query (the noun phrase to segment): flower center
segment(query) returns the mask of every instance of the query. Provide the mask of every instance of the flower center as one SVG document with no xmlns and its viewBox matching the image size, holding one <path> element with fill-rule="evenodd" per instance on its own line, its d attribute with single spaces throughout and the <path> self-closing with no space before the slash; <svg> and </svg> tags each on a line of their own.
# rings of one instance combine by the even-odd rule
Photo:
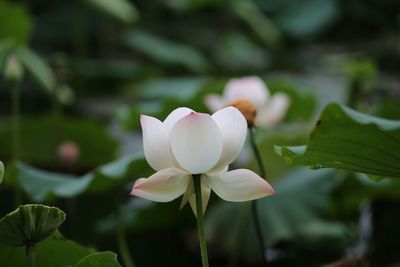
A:
<svg viewBox="0 0 400 267">
<path fill-rule="evenodd" d="M 250 127 L 254 126 L 255 120 L 257 113 L 257 109 L 255 105 L 249 101 L 245 99 L 238 99 L 228 104 L 228 106 L 232 106 L 236 108 L 242 113 L 246 120 L 248 124 L 248 127 Z"/>
</svg>

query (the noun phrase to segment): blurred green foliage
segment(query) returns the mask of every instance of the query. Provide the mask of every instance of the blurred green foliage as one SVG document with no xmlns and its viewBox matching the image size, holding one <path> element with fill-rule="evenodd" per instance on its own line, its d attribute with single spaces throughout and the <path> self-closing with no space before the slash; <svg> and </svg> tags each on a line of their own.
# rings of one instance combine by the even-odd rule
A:
<svg viewBox="0 0 400 267">
<path fill-rule="evenodd" d="M 388 205 L 385 201 L 399 202 L 397 179 L 374 180 L 348 171 L 294 169 L 273 152 L 276 144 L 287 151 L 286 158 L 313 166 L 340 167 L 335 160 L 350 160 L 363 166 L 347 165 L 344 169 L 371 173 L 371 160 L 377 161 L 373 175 L 394 174 L 398 165 L 395 159 L 386 160 L 389 154 L 396 156 L 398 143 L 390 132 L 380 127 L 380 121 L 360 122 L 364 116 L 336 105 L 323 112 L 322 129 L 315 129 L 316 118 L 326 103 L 334 100 L 360 111 L 389 119 L 400 119 L 398 26 L 400 1 L 352 0 L 248 0 L 173 0 L 139 1 L 121 0 L 53 1 L 49 0 L 13 1 L 2 0 L 0 4 L 0 71 L 5 73 L 5 61 L 13 55 L 23 67 L 25 75 L 16 84 L 21 94 L 21 157 L 13 156 L 12 88 L 15 84 L 0 77 L 0 159 L 6 166 L 6 174 L 0 188 L 0 217 L 15 209 L 17 204 L 35 202 L 51 203 L 64 209 L 69 218 L 60 229 L 68 238 L 102 251 L 115 251 L 121 256 L 116 234 L 124 226 L 130 251 L 137 266 L 199 266 L 194 220 L 189 207 L 178 212 L 179 200 L 166 204 L 152 203 L 129 196 L 132 182 L 153 172 L 145 162 L 141 150 L 139 114 L 153 115 L 162 120 L 176 107 L 185 106 L 201 112 L 208 112 L 203 100 L 208 93 L 221 93 L 230 78 L 251 75 L 261 76 L 272 93 L 285 92 L 291 97 L 291 105 L 282 123 L 266 129 L 257 129 L 256 136 L 267 170 L 267 177 L 278 191 L 278 195 L 259 201 L 264 232 L 269 246 L 279 254 L 272 266 L 318 266 L 339 259 L 365 236 L 359 233 L 360 204 L 369 201 L 373 204 L 371 236 L 379 236 L 365 241 L 370 249 L 362 255 L 375 264 L 389 255 L 396 255 L 399 244 L 392 240 L 385 243 L 384 237 L 397 231 L 390 214 L 397 215 L 396 205 Z M 206 217 L 212 265 L 223 266 L 236 260 L 240 266 L 259 267 L 255 253 L 257 243 L 248 218 L 244 219 L 242 234 L 237 235 L 238 216 L 247 206 L 222 202 L 213 195 Z M 100 253 L 67 240 L 56 233 L 37 246 L 38 266 L 80 266 L 105 264 L 119 266 L 113 253 Z M 23 248 L 0 247 L 0 266 L 26 266 Z M 58 154 L 61 145 L 74 143 L 80 154 L 71 167 Z M 235 165 L 258 171 L 247 145 Z M 344 142 L 352 141 L 350 159 L 347 146 L 332 142 L 330 134 Z M 290 147 L 306 144 L 309 148 L 302 157 Z M 314 143 L 316 150 L 312 162 L 306 157 Z M 400 258 L 392 256 L 384 264 L 397 264 Z M 243 238 L 240 249 L 234 245 L 234 237 Z M 348 103 L 337 95 L 348 95 Z M 310 130 L 314 132 L 307 143 Z"/>
<path fill-rule="evenodd" d="M 331 170 L 315 172 L 304 169 L 296 169 L 274 184 L 277 195 L 272 198 L 264 198 L 257 201 L 260 218 L 267 244 L 271 246 L 286 242 L 301 242 L 303 247 L 312 243 L 311 248 L 317 256 L 319 249 L 326 249 L 333 253 L 339 253 L 349 240 L 346 227 L 338 222 L 331 222 L 321 217 L 326 203 L 332 191 L 340 185 L 344 178 L 341 174 Z M 237 204 L 223 202 L 218 204 L 210 213 L 206 228 L 211 243 L 228 252 L 233 250 L 238 258 L 243 258 L 248 262 L 254 262 L 258 259 L 257 241 L 251 220 L 249 203 Z M 327 242 L 331 245 L 328 249 L 320 246 Z M 232 227 L 225 227 L 233 222 L 235 222 Z"/>
<path fill-rule="evenodd" d="M 2 182 L 4 175 L 4 165 L 0 160 L 0 184 Z"/>
<path fill-rule="evenodd" d="M 100 126 L 95 122 L 87 120 L 62 118 L 60 122 L 57 117 L 43 117 L 31 118 L 27 117 L 22 120 L 21 131 L 22 147 L 24 148 L 21 152 L 21 159 L 37 165 L 42 166 L 63 168 L 63 161 L 59 151 L 60 147 L 66 142 L 73 142 L 79 147 L 79 153 L 75 168 L 78 171 L 85 171 L 96 165 L 103 164 L 113 159 L 116 152 L 117 144 L 115 140 Z M 0 127 L 0 144 L 2 148 L 0 152 L 0 157 L 4 159 L 11 159 L 12 149 L 11 136 L 13 134 L 10 121 L 4 121 Z"/>
<path fill-rule="evenodd" d="M 4 1 L 0 1 L 0 14 L 2 27 L 1 25 L 0 30 L 0 40 L 5 41 L 9 41 L 15 47 L 27 44 L 29 40 L 32 28 L 32 19 L 30 15 L 28 10 L 22 5 L 15 4 Z"/>
<path fill-rule="evenodd" d="M 32 200 L 42 202 L 51 200 L 55 198 L 68 198 L 75 197 L 80 194 L 87 193 L 96 193 L 113 190 L 116 187 L 121 186 L 132 180 L 131 174 L 139 175 L 141 172 L 144 176 L 143 170 L 145 163 L 142 154 L 134 154 L 99 167 L 92 171 L 80 177 L 58 173 L 49 172 L 33 168 L 22 163 L 17 163 L 10 167 L 7 182 L 11 185 L 26 192 Z"/>
</svg>

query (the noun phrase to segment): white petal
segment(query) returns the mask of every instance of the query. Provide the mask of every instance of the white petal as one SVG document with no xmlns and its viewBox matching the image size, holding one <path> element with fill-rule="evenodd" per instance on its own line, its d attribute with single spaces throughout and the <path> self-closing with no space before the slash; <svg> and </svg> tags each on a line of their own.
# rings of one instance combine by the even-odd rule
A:
<svg viewBox="0 0 400 267">
<path fill-rule="evenodd" d="M 192 176 L 186 172 L 183 171 L 176 168 L 170 168 L 159 171 L 148 178 L 142 178 L 137 180 L 134 185 L 131 194 L 137 196 L 150 200 L 160 202 L 166 202 L 174 200 L 185 192 L 189 184 L 190 180 Z"/>
<path fill-rule="evenodd" d="M 218 126 L 222 136 L 223 142 L 223 147 L 222 151 L 221 156 L 213 170 L 221 170 L 234 161 L 239 154 L 243 147 L 246 138 L 247 130 L 247 124 L 246 120 L 242 114 L 239 110 L 231 106 L 218 111 L 212 115 L 213 120 L 215 121 Z"/>
<path fill-rule="evenodd" d="M 232 102 L 239 99 L 245 99 L 253 103 L 257 108 L 261 108 L 266 102 L 269 96 L 269 91 L 264 82 L 260 78 L 255 76 L 245 77 L 237 79 L 231 79 L 227 84 L 224 91 L 224 94 L 228 102 Z"/>
<path fill-rule="evenodd" d="M 190 200 L 194 193 L 194 184 L 193 179 L 190 179 L 189 184 L 182 198 L 182 200 L 179 209 L 182 209 L 187 203 Z"/>
<path fill-rule="evenodd" d="M 260 110 L 259 114 L 257 115 L 256 122 L 257 125 L 272 125 L 277 123 L 281 121 L 286 113 L 288 109 L 290 104 L 290 100 L 289 96 L 283 93 L 275 93 L 270 99 L 267 104 L 264 108 Z"/>
<path fill-rule="evenodd" d="M 218 176 L 227 172 L 229 168 L 229 165 L 225 166 L 225 167 L 221 169 L 217 168 L 213 168 L 213 169 L 206 173 L 206 175 L 211 176 Z"/>
<path fill-rule="evenodd" d="M 190 109 L 185 107 L 181 107 L 172 111 L 163 122 L 169 133 L 171 132 L 172 128 L 177 121 L 194 111 Z"/>
<path fill-rule="evenodd" d="M 207 182 L 206 176 L 202 175 L 201 180 L 201 184 L 202 202 L 202 206 L 203 214 L 205 213 L 210 197 L 211 193 L 211 189 Z M 196 217 L 197 217 L 196 197 L 196 194 L 193 194 L 191 198 L 189 200 L 190 205 Z"/>
<path fill-rule="evenodd" d="M 152 168 L 158 171 L 167 168 L 173 167 L 175 166 L 172 155 L 170 151 L 169 142 L 169 137 L 168 132 L 165 126 L 157 119 L 149 116 L 141 115 L 141 124 L 142 128 L 143 138 L 144 153 L 147 161 Z"/>
<path fill-rule="evenodd" d="M 210 110 L 214 112 L 219 110 L 225 107 L 227 104 L 221 96 L 214 94 L 210 94 L 205 97 L 204 101 L 206 105 Z"/>
<path fill-rule="evenodd" d="M 211 117 L 211 115 L 193 112 L 177 122 L 172 129 L 170 137 L 170 146 L 174 157 L 177 161 L 184 169 L 193 174 L 199 174 L 208 172 L 217 162 L 221 154 L 222 148 L 222 137 L 217 125 Z"/>
<path fill-rule="evenodd" d="M 238 170 L 230 171 L 219 176 L 211 176 L 207 177 L 208 182 L 213 191 L 220 197 L 225 200 L 229 201 L 238 202 L 252 200 L 271 195 L 275 194 L 275 192 L 269 184 L 262 178 L 255 173 L 249 170 L 245 169 L 236 169 Z"/>
</svg>

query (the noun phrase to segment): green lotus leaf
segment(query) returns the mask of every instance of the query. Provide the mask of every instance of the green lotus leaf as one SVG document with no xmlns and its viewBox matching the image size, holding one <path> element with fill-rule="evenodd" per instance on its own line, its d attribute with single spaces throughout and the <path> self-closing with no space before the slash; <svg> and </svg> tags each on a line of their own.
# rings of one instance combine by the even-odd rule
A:
<svg viewBox="0 0 400 267">
<path fill-rule="evenodd" d="M 79 261 L 75 266 L 76 267 L 121 267 L 117 260 L 117 256 L 115 253 L 109 252 L 101 252 L 99 253 L 95 253 L 87 256 Z"/>
<path fill-rule="evenodd" d="M 108 133 L 101 124 L 91 120 L 68 117 L 63 117 L 63 121 L 59 128 L 55 122 L 53 116 L 23 116 L 21 119 L 21 146 L 22 148 L 19 159 L 28 162 L 33 165 L 40 166 L 46 168 L 64 170 L 64 172 L 66 167 L 65 160 L 59 152 L 65 144 L 72 143 L 76 147 L 78 152 L 74 164 L 74 171 L 81 173 L 100 165 L 110 161 L 114 158 L 118 144 L 114 138 Z M 11 140 L 13 135 L 12 120 L 2 120 L 0 124 L 0 159 L 6 161 L 12 160 L 13 149 Z M 62 136 L 59 135 L 57 129 L 63 132 Z"/>
<path fill-rule="evenodd" d="M 8 245 L 15 246 L 25 246 L 29 242 L 39 242 L 49 237 L 64 221 L 67 215 L 62 211 L 55 207 L 50 207 L 40 204 L 30 204 L 26 205 L 22 205 L 16 210 L 8 214 L 0 220 L 0 241 Z"/>
<path fill-rule="evenodd" d="M 14 187 L 22 189 L 33 200 L 39 202 L 57 198 L 71 198 L 84 193 L 92 193 L 107 192 L 125 184 L 139 175 L 147 174 L 148 169 L 142 153 L 135 153 L 101 166 L 86 174 L 81 176 L 76 176 L 42 170 L 25 164 L 21 162 L 16 162 L 12 167 L 8 168 L 10 172 L 7 182 Z"/>
<path fill-rule="evenodd" d="M 36 267 L 70 267 L 76 264 L 82 259 L 91 254 L 97 253 L 97 251 L 91 248 L 84 247 L 67 239 L 57 230 L 55 233 L 45 240 L 41 242 L 35 247 L 36 259 Z M 8 246 L 0 243 L 0 266 L 25 267 L 27 266 L 27 258 L 25 254 L 25 248 L 21 247 Z"/>
<path fill-rule="evenodd" d="M 306 146 L 288 147 L 275 147 L 276 152 L 283 157 L 286 162 L 291 165 L 298 164 L 309 166 L 314 169 L 325 168 L 334 168 L 363 173 L 367 174 L 375 179 L 379 179 L 385 177 L 392 177 L 400 178 L 400 121 L 393 121 L 379 118 L 360 113 L 341 105 L 333 103 L 328 105 L 323 111 L 314 129 Z"/>
</svg>

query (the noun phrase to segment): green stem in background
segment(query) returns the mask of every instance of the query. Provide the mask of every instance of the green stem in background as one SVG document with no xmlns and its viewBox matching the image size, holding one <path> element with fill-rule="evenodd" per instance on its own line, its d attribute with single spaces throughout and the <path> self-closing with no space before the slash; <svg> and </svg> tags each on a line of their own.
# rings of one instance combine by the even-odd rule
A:
<svg viewBox="0 0 400 267">
<path fill-rule="evenodd" d="M 26 245 L 26 254 L 28 262 L 28 267 L 35 267 L 35 262 L 36 258 L 35 251 L 35 243 L 32 241 L 28 241 Z"/>
<path fill-rule="evenodd" d="M 195 189 L 196 203 L 197 222 L 199 239 L 201 252 L 202 264 L 203 267 L 209 267 L 208 258 L 207 248 L 206 243 L 204 228 L 203 211 L 202 202 L 201 181 L 201 175 L 197 174 L 193 176 Z"/>
<path fill-rule="evenodd" d="M 13 159 L 15 160 L 19 160 L 20 158 L 21 137 L 20 134 L 20 95 L 19 82 L 17 81 L 12 81 L 11 87 L 12 107 L 12 118 L 13 140 Z M 14 203 L 16 207 L 22 203 L 22 196 L 21 192 L 19 188 L 15 188 L 14 193 Z"/>
<path fill-rule="evenodd" d="M 258 211 L 257 207 L 257 203 L 254 199 L 251 204 L 252 210 L 253 220 L 260 249 L 260 254 L 266 266 L 268 264 L 268 260 L 265 254 L 266 250 L 266 246 L 260 223 Z M 265 168 L 263 162 L 261 158 L 261 155 L 255 141 L 254 132 L 254 128 L 249 128 L 250 136 L 250 141 L 253 152 L 259 167 L 260 175 L 262 177 L 265 179 L 266 171 L 265 173 Z"/>
<path fill-rule="evenodd" d="M 247 225 L 250 210 L 250 206 L 248 202 L 245 202 L 240 204 L 239 211 L 235 227 L 235 235 L 232 243 L 230 257 L 228 265 L 230 267 L 234 267 L 238 266 L 240 249 L 243 243 L 244 232 L 243 229 L 245 229 L 246 223 Z"/>
<path fill-rule="evenodd" d="M 355 108 L 357 107 L 357 103 L 361 94 L 362 94 L 362 88 L 361 84 L 359 80 L 355 78 L 354 77 L 350 84 L 350 89 L 348 101 L 348 106 Z"/>
<path fill-rule="evenodd" d="M 63 114 L 62 105 L 58 97 L 59 89 L 56 85 L 52 94 L 52 100 L 53 118 L 55 130 L 55 134 L 57 138 L 57 141 L 60 142 L 63 140 L 62 121 L 62 112 Z"/>
<path fill-rule="evenodd" d="M 117 214 L 117 240 L 119 248 L 120 254 L 124 263 L 124 267 L 135 267 L 133 260 L 130 254 L 126 239 L 125 226 L 123 219 L 122 213 L 120 207 L 118 207 Z"/>
<path fill-rule="evenodd" d="M 20 158 L 20 145 L 21 140 L 20 135 L 20 95 L 19 84 L 17 81 L 13 81 L 11 91 L 12 89 L 12 105 L 13 127 L 13 158 L 16 160 Z"/>
</svg>

